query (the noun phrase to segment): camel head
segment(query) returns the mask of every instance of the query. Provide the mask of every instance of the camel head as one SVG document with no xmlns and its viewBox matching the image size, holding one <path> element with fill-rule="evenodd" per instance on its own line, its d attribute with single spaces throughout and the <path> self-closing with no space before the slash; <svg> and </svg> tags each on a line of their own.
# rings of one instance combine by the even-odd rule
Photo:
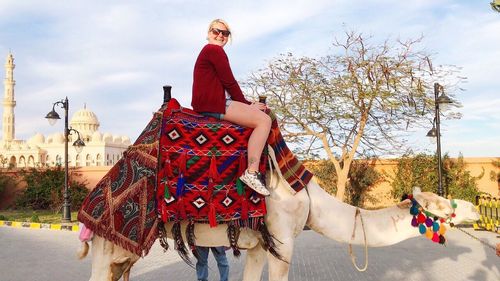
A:
<svg viewBox="0 0 500 281">
<path fill-rule="evenodd" d="M 92 242 L 92 273 L 89 281 L 118 281 L 123 276 L 123 281 L 128 281 L 131 268 L 140 257 L 135 254 L 126 250 L 99 236 L 94 235 Z M 89 246 L 87 242 L 82 242 L 82 250 L 78 253 L 78 257 L 81 259 L 87 255 Z"/>
<path fill-rule="evenodd" d="M 454 199 L 454 201 L 457 205 L 455 209 L 455 217 L 451 221 L 455 224 L 472 223 L 477 221 L 480 219 L 480 215 L 476 207 L 470 202 L 463 200 L 458 199 Z"/>
<path fill-rule="evenodd" d="M 456 204 L 456 207 L 452 206 L 452 201 L 437 195 L 431 192 L 421 192 L 417 186 L 413 191 L 413 195 L 415 199 L 424 209 L 437 216 L 442 218 L 449 219 L 455 224 L 468 223 L 473 222 L 479 220 L 480 216 L 478 212 L 473 204 L 467 201 L 458 199 L 453 199 L 454 205 Z"/>
</svg>

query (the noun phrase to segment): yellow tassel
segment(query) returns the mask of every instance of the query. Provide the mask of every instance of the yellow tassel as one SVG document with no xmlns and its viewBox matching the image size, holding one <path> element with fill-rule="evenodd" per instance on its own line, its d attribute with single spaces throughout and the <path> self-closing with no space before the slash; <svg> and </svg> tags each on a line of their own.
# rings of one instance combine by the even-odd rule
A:
<svg viewBox="0 0 500 281">
<path fill-rule="evenodd" d="M 443 235 L 443 237 L 447 229 L 446 228 L 442 223 L 439 230 L 439 234 Z"/>
<path fill-rule="evenodd" d="M 427 228 L 427 230 L 425 234 L 425 235 L 428 239 L 432 239 L 433 235 L 433 233 L 431 229 L 432 228 Z"/>
</svg>

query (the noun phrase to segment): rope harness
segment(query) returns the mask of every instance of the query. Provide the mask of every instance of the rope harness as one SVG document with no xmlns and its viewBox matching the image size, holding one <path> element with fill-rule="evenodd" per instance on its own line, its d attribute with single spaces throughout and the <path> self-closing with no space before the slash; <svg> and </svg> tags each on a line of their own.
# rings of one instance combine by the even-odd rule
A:
<svg viewBox="0 0 500 281">
<path fill-rule="evenodd" d="M 359 272 L 365 272 L 368 266 L 368 247 L 367 243 L 366 234 L 363 217 L 362 218 L 361 212 L 359 208 L 356 208 L 356 211 L 354 217 L 354 223 L 353 230 L 351 238 L 352 241 L 353 239 L 354 241 L 356 228 L 357 218 L 359 215 L 362 227 L 364 239 L 365 264 L 363 268 L 359 268 L 357 264 L 356 263 L 356 258 L 353 252 L 351 243 L 348 244 L 350 257 L 352 262 L 354 266 Z"/>
</svg>

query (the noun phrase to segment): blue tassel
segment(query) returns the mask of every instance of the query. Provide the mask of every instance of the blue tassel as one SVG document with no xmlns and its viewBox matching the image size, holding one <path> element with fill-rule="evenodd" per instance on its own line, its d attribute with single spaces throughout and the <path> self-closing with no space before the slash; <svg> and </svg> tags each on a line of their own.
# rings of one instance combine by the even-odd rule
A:
<svg viewBox="0 0 500 281">
<path fill-rule="evenodd" d="M 185 180 L 182 174 L 180 174 L 178 179 L 176 193 L 177 198 L 181 197 L 184 193 L 184 190 Z"/>
<path fill-rule="evenodd" d="M 419 226 L 419 230 L 420 234 L 425 234 L 427 230 L 427 229 L 424 224 L 420 224 Z"/>
</svg>

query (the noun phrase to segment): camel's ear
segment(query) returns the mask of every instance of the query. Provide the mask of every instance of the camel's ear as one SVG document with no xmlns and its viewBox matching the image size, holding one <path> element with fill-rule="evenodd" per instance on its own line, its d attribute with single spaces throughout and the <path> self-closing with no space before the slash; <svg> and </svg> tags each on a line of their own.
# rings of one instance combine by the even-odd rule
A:
<svg viewBox="0 0 500 281">
<path fill-rule="evenodd" d="M 414 186 L 413 189 L 413 195 L 420 193 L 421 193 L 421 191 L 420 187 Z"/>
</svg>

